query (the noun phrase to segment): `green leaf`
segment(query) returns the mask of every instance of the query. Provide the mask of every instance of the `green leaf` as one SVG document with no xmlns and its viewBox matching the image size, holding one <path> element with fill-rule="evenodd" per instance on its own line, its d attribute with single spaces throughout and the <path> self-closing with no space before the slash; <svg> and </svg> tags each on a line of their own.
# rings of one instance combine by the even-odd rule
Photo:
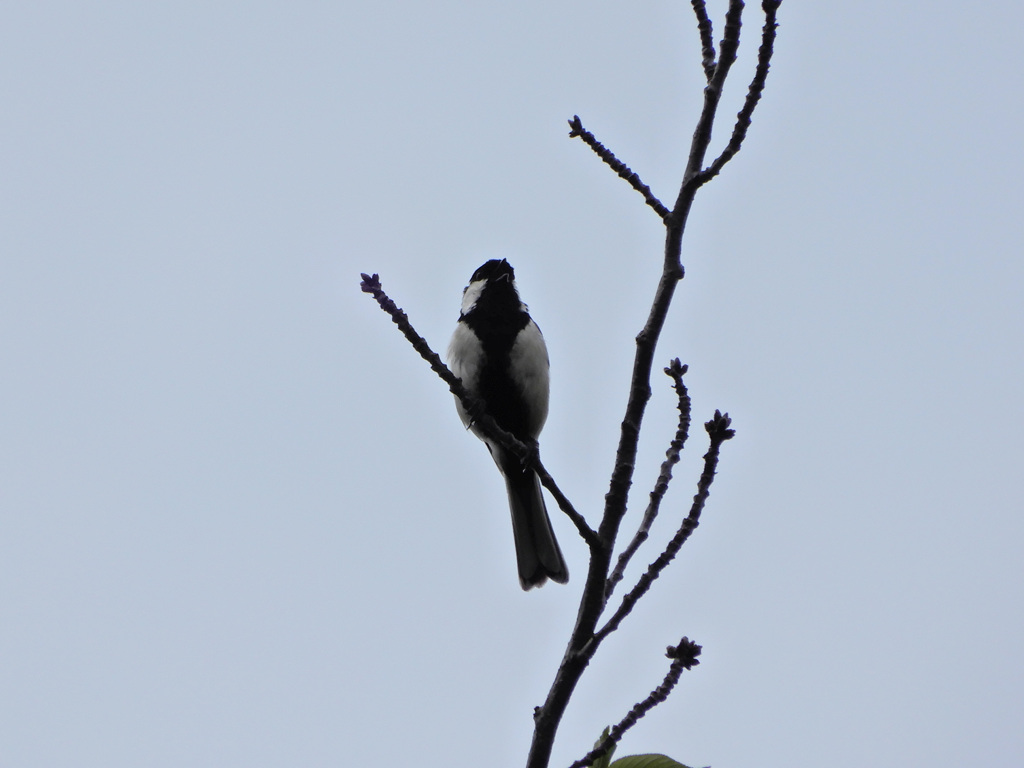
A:
<svg viewBox="0 0 1024 768">
<path fill-rule="evenodd" d="M 635 755 L 624 757 L 611 764 L 610 768 L 688 768 L 688 767 L 664 755 L 656 754 L 646 754 L 644 755 Z"/>
<path fill-rule="evenodd" d="M 610 761 L 615 749 L 614 743 L 611 747 L 603 756 L 596 760 L 591 764 L 591 768 L 609 768 Z M 598 748 L 610 734 L 610 728 L 606 727 L 599 738 L 594 745 L 594 749 Z"/>
</svg>

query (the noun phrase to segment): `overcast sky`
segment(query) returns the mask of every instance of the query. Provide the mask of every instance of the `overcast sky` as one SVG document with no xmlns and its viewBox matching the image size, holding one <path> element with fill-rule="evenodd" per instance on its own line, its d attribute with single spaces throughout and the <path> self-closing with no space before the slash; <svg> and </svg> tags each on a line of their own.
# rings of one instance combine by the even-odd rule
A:
<svg viewBox="0 0 1024 768">
<path fill-rule="evenodd" d="M 591 522 L 599 518 L 625 401 L 633 349 L 659 275 L 663 231 L 654 212 L 566 129 L 574 113 L 669 203 L 676 194 L 704 85 L 696 29 L 688 2 L 82 2 L 42 1 L 0 7 L 0 763 L 6 768 L 282 768 L 349 765 L 522 766 L 532 733 L 532 708 L 543 701 L 574 619 L 588 553 L 570 523 L 551 508 L 572 580 L 524 594 L 518 586 L 504 486 L 482 444 L 463 430 L 448 392 L 359 287 L 359 272 L 373 272 L 436 349 L 445 349 L 468 277 L 487 258 L 508 258 L 551 351 L 553 396 L 541 454 L 560 485 Z M 701 663 L 625 740 L 618 754 L 662 751 L 692 766 L 1007 766 L 1024 765 L 1024 492 L 1024 236 L 1020 126 L 1024 109 L 1024 6 L 1019 2 L 785 2 L 769 83 L 742 153 L 697 198 L 685 237 L 682 281 L 661 344 L 627 527 L 635 526 L 675 425 L 674 396 L 659 368 L 676 355 L 689 365 L 696 429 L 639 568 L 654 558 L 689 505 L 707 438 L 699 426 L 718 408 L 731 414 L 738 437 L 726 445 L 702 523 L 676 563 L 589 668 L 561 727 L 551 766 L 566 766 L 663 678 L 666 646 L 686 635 L 704 647 Z M 720 150 L 751 75 L 761 16 L 753 2 L 711 152 Z M 725 3 L 711 2 L 718 40 Z"/>
</svg>

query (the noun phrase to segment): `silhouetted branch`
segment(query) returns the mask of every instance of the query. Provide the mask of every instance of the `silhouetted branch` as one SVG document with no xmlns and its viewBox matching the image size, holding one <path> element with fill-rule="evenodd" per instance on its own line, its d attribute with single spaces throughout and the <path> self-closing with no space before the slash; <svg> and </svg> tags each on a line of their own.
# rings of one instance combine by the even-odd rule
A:
<svg viewBox="0 0 1024 768">
<path fill-rule="evenodd" d="M 604 548 L 604 544 L 582 516 L 578 512 L 556 484 L 554 480 L 540 461 L 539 455 L 535 455 L 535 459 L 529 464 L 536 472 L 542 484 L 552 495 L 561 510 L 566 514 L 576 527 L 581 536 L 592 550 Z"/>
<path fill-rule="evenodd" d="M 437 353 L 432 350 L 424 338 L 418 334 L 412 326 L 405 312 L 394 303 L 383 290 L 377 274 L 369 275 L 361 272 L 361 290 L 365 293 L 370 293 L 380 306 L 390 317 L 414 348 L 428 363 L 433 371 L 439 375 L 449 386 L 450 389 L 460 400 L 476 421 L 484 416 L 481 406 L 462 386 L 461 382 L 448 368 Z"/>
<path fill-rule="evenodd" d="M 712 23 L 707 12 L 704 0 L 690 0 L 697 18 L 698 27 L 702 48 L 702 64 L 708 83 L 712 79 L 716 65 L 715 59 L 716 55 L 713 37 Z"/>
<path fill-rule="evenodd" d="M 672 478 L 672 468 L 678 462 L 687 438 L 690 422 L 690 400 L 683 379 L 688 367 L 681 364 L 678 358 L 671 361 L 665 371 L 673 380 L 679 401 L 678 408 L 680 415 L 676 433 L 666 454 L 666 458 L 661 467 L 660 475 L 650 496 L 650 501 L 637 531 L 630 543 L 619 556 L 615 568 L 608 580 L 606 590 L 606 599 L 611 596 L 617 583 L 623 578 L 624 571 L 634 554 L 648 537 L 650 529 L 657 515 Z"/>
<path fill-rule="evenodd" d="M 731 0 L 726 16 L 724 34 L 720 44 L 720 56 L 713 80 L 717 80 L 717 86 L 722 87 L 728 74 L 728 70 L 736 60 L 740 39 L 742 13 L 745 6 L 743 0 Z"/>
<path fill-rule="evenodd" d="M 482 404 L 465 389 L 460 379 L 453 374 L 440 357 L 414 329 L 405 312 L 394 303 L 382 288 L 377 274 L 370 275 L 362 273 L 361 291 L 372 295 L 379 305 L 390 317 L 418 353 L 429 363 L 431 368 L 449 385 L 449 389 L 461 402 L 465 410 L 487 435 L 494 438 L 505 448 L 513 452 L 524 464 L 537 472 L 543 486 L 550 491 L 561 509 L 569 518 L 592 550 L 602 546 L 597 534 L 586 522 L 558 487 L 554 480 L 540 462 L 538 445 L 526 445 L 501 427 L 483 409 Z"/>
<path fill-rule="evenodd" d="M 590 752 L 582 758 L 571 764 L 570 768 L 584 768 L 590 765 L 620 741 L 623 735 L 631 728 L 648 712 L 668 697 L 678 682 L 683 672 L 699 664 L 698 657 L 702 651 L 701 647 L 684 636 L 678 647 L 667 647 L 666 656 L 672 660 L 669 670 L 661 684 L 656 688 L 642 701 L 636 704 L 631 710 L 619 723 L 612 727 L 608 735 Z"/>
<path fill-rule="evenodd" d="M 590 132 L 584 128 L 578 114 L 569 123 L 571 129 L 569 135 L 571 137 L 579 137 L 608 165 L 622 178 L 644 197 L 645 201 L 664 219 L 669 213 L 668 209 L 660 202 L 647 185 L 643 183 L 639 176 L 623 163 Z"/>
</svg>

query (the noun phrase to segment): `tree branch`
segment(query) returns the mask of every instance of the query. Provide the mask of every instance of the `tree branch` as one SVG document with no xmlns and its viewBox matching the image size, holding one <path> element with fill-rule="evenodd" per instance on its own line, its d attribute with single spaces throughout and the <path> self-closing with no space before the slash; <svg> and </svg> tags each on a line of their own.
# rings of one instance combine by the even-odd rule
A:
<svg viewBox="0 0 1024 768">
<path fill-rule="evenodd" d="M 670 212 L 642 181 L 639 176 L 623 163 L 590 132 L 584 128 L 578 114 L 569 123 L 571 129 L 568 136 L 581 138 L 602 160 L 644 197 L 646 203 L 656 211 L 663 220 Z"/>
<path fill-rule="evenodd" d="M 623 605 L 597 636 L 597 624 L 607 605 L 606 591 L 611 564 L 611 554 L 626 507 L 635 466 L 640 429 L 651 394 L 650 382 L 654 354 L 677 284 L 685 276 L 681 256 L 683 235 L 696 190 L 702 185 L 693 183 L 703 167 L 722 90 L 737 53 L 744 0 L 730 0 L 718 61 L 704 91 L 704 104 L 691 141 L 690 150 L 675 204 L 667 216 L 648 199 L 647 188 L 631 178 L 634 174 L 593 138 L 591 146 L 607 164 L 631 184 L 664 219 L 666 231 L 662 271 L 646 323 L 636 338 L 636 348 L 630 388 L 602 519 L 597 531 L 604 548 L 593 552 L 581 599 L 576 623 L 544 704 L 535 710 L 535 730 L 526 768 L 547 768 L 555 734 L 572 692 L 604 636 L 613 630 L 677 552 L 695 527 L 714 473 L 720 443 L 732 436 L 727 417 L 718 414 L 708 425 L 717 425 L 690 516 L 685 520 L 670 545 L 623 599 Z M 710 36 L 710 20 L 702 27 L 702 4 L 691 1 L 697 14 L 703 56 L 713 49 Z M 773 30 L 763 59 L 770 57 L 774 36 L 774 17 L 780 0 L 765 0 L 764 8 Z M 573 133 L 587 141 L 578 118 L 571 122 Z"/>
<path fill-rule="evenodd" d="M 573 691 L 604 638 L 615 631 L 697 527 L 715 475 L 721 444 L 733 436 L 729 417 L 718 412 L 705 426 L 711 441 L 691 509 L 662 553 L 651 563 L 603 626 L 597 629 L 611 595 L 656 518 L 689 429 L 689 399 L 681 379 L 686 368 L 676 361 L 665 371 L 675 380 L 680 412 L 679 425 L 637 533 L 620 556 L 615 569 L 611 570 L 613 549 L 624 516 L 635 469 L 640 430 L 650 397 L 654 356 L 678 282 L 683 279 L 682 240 L 696 191 L 719 173 L 741 147 L 765 84 L 775 43 L 776 13 L 782 0 L 762 0 L 765 19 L 757 67 L 727 146 L 709 166 L 704 165 L 724 84 L 737 57 L 744 0 L 730 0 L 716 60 L 712 26 L 704 0 L 691 0 L 700 37 L 702 64 L 707 83 L 676 200 L 670 211 L 638 176 L 584 128 L 578 115 L 570 121 L 570 136 L 580 138 L 658 213 L 666 227 L 662 271 L 644 327 L 638 335 L 629 392 L 601 522 L 595 532 L 570 504 L 541 463 L 536 444 L 526 446 L 496 424 L 412 327 L 404 313 L 384 294 L 377 275 L 363 275 L 362 290 L 372 294 L 430 366 L 443 379 L 481 430 L 511 451 L 535 471 L 590 547 L 591 557 L 576 622 L 547 697 L 534 713 L 535 729 L 526 768 L 547 768 L 557 729 Z M 684 638 L 678 648 L 669 650 L 673 663 L 662 684 L 632 710 L 598 747 L 575 765 L 580 768 L 608 750 L 635 722 L 669 694 L 684 670 L 693 667 L 700 649 Z"/>
<path fill-rule="evenodd" d="M 533 461 L 528 464 L 537 474 L 542 484 L 552 495 L 562 512 L 569 517 L 592 552 L 597 549 L 604 548 L 604 544 L 579 512 L 577 512 L 569 500 L 562 492 L 541 462 L 537 454 Z"/>
<path fill-rule="evenodd" d="M 621 519 L 625 512 L 634 467 L 640 428 L 650 393 L 650 378 L 654 354 L 677 283 L 685 276 L 680 257 L 682 237 L 695 190 L 689 191 L 684 180 L 675 206 L 667 218 L 666 246 L 663 270 L 646 325 L 636 339 L 637 347 L 628 403 L 622 424 L 615 465 L 599 534 L 604 541 L 614 541 Z M 704 107 L 694 134 L 684 179 L 696 174 L 703 164 L 721 92 L 739 46 L 740 23 L 743 6 L 742 0 L 731 0 L 727 15 L 720 57 L 711 82 L 705 89 Z"/>
<path fill-rule="evenodd" d="M 437 353 L 432 350 L 426 340 L 415 331 L 405 312 L 390 299 L 382 288 L 378 274 L 369 275 L 361 272 L 362 281 L 360 285 L 362 292 L 371 294 L 382 310 L 386 312 L 418 353 L 427 361 L 433 371 L 439 375 L 449 386 L 451 392 L 457 396 L 475 421 L 482 419 L 485 415 L 480 404 L 463 388 L 461 382 L 448 368 Z"/>
<path fill-rule="evenodd" d="M 714 74 L 716 66 L 716 55 L 713 37 L 713 27 L 707 12 L 704 0 L 690 0 L 697 18 L 698 27 L 702 48 L 702 65 L 708 82 L 710 82 Z"/>
</svg>

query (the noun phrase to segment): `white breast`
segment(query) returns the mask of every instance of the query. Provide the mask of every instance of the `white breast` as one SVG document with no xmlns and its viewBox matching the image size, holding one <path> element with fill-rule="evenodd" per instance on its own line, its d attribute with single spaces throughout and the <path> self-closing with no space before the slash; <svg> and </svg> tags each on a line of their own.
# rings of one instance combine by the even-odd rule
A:
<svg viewBox="0 0 1024 768">
<path fill-rule="evenodd" d="M 480 340 L 463 322 L 458 322 L 447 350 L 447 364 L 453 374 L 461 379 L 465 387 L 472 393 L 476 393 L 481 368 L 484 361 L 484 354 Z M 456 404 L 459 415 L 465 425 L 469 426 L 469 419 L 460 402 L 456 397 Z"/>
<path fill-rule="evenodd" d="M 532 405 L 529 428 L 532 437 L 538 437 L 547 418 L 549 399 L 549 361 L 545 343 L 537 324 L 531 319 L 518 335 L 510 353 L 510 368 L 511 374 L 523 393 L 527 403 Z"/>
</svg>

